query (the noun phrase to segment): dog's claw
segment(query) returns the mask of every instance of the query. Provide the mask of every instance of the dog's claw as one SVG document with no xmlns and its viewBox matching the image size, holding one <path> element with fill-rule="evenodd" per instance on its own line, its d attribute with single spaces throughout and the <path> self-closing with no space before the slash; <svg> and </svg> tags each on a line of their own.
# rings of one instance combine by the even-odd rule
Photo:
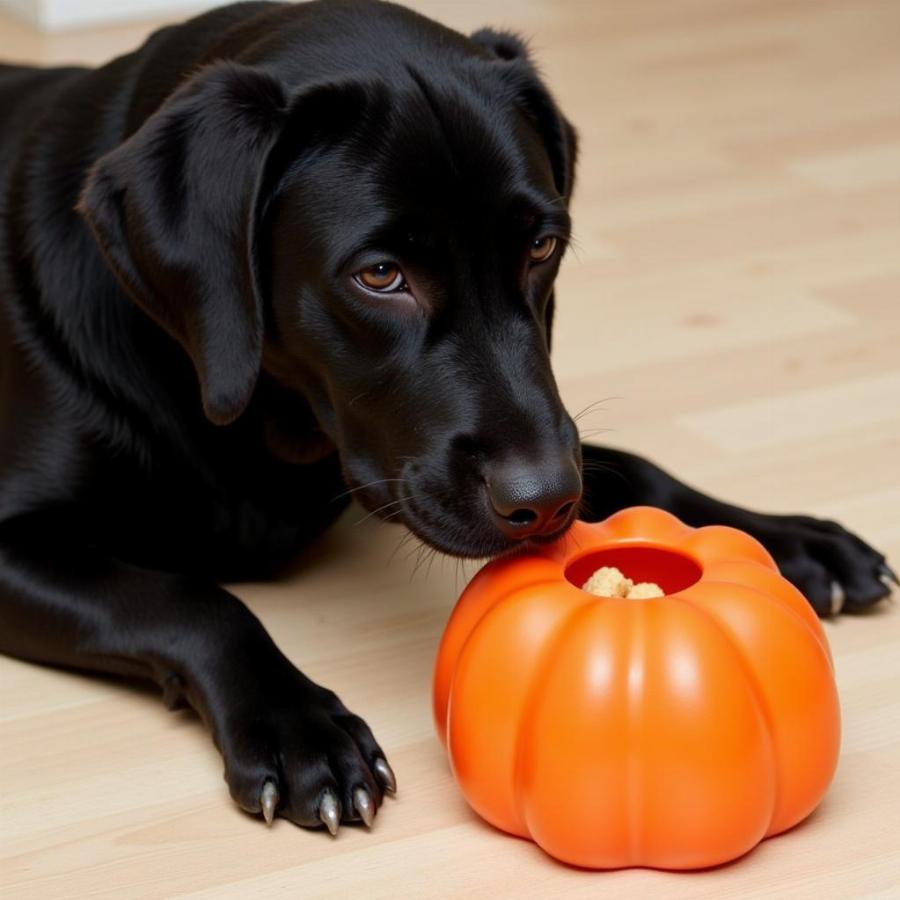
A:
<svg viewBox="0 0 900 900">
<path fill-rule="evenodd" d="M 879 574 L 882 579 L 892 582 L 896 586 L 900 587 L 900 578 L 894 570 L 886 563 L 882 563 L 879 567 Z"/>
<path fill-rule="evenodd" d="M 836 617 L 841 611 L 845 602 L 845 594 L 842 586 L 837 581 L 832 581 L 831 586 L 831 615 Z"/>
<path fill-rule="evenodd" d="M 263 816 L 265 821 L 268 826 L 272 824 L 279 799 L 279 795 L 276 783 L 268 779 L 264 784 L 261 793 L 260 801 Z"/>
<path fill-rule="evenodd" d="M 322 798 L 319 809 L 319 817 L 328 829 L 332 836 L 336 835 L 339 827 L 341 812 L 339 802 L 335 796 L 330 790 L 326 790 Z"/>
<path fill-rule="evenodd" d="M 359 787 L 354 790 L 353 798 L 355 808 L 365 824 L 368 828 L 372 827 L 375 814 L 375 810 L 372 799 L 368 792 L 365 788 Z"/>
<path fill-rule="evenodd" d="M 375 759 L 374 766 L 375 773 L 377 774 L 383 783 L 386 791 L 390 793 L 395 794 L 397 790 L 396 778 L 392 770 L 387 761 L 380 757 Z"/>
</svg>

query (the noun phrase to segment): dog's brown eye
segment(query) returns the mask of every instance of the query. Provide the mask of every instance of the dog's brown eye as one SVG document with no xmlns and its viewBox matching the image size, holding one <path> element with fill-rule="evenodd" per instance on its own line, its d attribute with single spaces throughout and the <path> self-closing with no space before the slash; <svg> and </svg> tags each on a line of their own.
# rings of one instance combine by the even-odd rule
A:
<svg viewBox="0 0 900 900">
<path fill-rule="evenodd" d="M 355 280 L 364 287 L 373 291 L 387 293 L 396 291 L 404 285 L 404 275 L 396 264 L 388 262 L 382 262 L 361 271 L 354 276 Z"/>
<path fill-rule="evenodd" d="M 556 237 L 550 236 L 544 236 L 533 240 L 530 247 L 530 259 L 534 262 L 542 262 L 548 259 L 556 249 L 557 243 Z"/>
</svg>

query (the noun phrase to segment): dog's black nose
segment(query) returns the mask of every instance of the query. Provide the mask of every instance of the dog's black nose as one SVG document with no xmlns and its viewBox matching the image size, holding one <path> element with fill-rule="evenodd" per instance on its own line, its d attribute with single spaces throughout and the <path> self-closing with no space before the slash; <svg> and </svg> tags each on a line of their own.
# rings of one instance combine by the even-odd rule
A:
<svg viewBox="0 0 900 900">
<path fill-rule="evenodd" d="M 518 461 L 492 467 L 485 474 L 488 495 L 495 522 L 502 532 L 511 538 L 522 538 L 551 533 L 561 527 L 580 498 L 582 490 L 581 475 L 571 454 L 537 464 Z"/>
</svg>

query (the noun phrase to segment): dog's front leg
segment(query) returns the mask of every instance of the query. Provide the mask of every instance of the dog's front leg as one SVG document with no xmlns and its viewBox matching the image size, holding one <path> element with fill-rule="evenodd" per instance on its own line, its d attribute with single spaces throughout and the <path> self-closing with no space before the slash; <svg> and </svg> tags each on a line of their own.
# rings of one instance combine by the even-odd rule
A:
<svg viewBox="0 0 900 900">
<path fill-rule="evenodd" d="M 584 477 L 583 517 L 591 521 L 603 518 L 624 507 L 644 504 L 664 508 L 692 526 L 719 524 L 738 528 L 757 538 L 770 552 L 784 575 L 800 589 L 821 616 L 841 611 L 857 611 L 872 605 L 889 593 L 888 580 L 897 583 L 897 577 L 888 566 L 884 556 L 836 522 L 800 515 L 780 515 L 760 513 L 726 503 L 705 495 L 676 479 L 646 459 L 620 450 L 583 445 Z"/>
<path fill-rule="evenodd" d="M 0 523 L 0 651 L 28 660 L 149 679 L 159 685 L 170 708 L 187 702 L 205 721 L 225 761 L 225 777 L 234 800 L 246 811 L 263 814 L 269 822 L 275 813 L 304 826 L 327 826 L 334 834 L 340 821 L 360 820 L 370 824 L 385 790 L 395 790 L 394 776 L 365 721 L 349 711 L 335 693 L 311 681 L 281 653 L 256 617 L 241 601 L 217 585 L 191 578 L 142 569 L 108 558 L 78 542 L 78 531 L 46 516 L 34 515 Z"/>
</svg>

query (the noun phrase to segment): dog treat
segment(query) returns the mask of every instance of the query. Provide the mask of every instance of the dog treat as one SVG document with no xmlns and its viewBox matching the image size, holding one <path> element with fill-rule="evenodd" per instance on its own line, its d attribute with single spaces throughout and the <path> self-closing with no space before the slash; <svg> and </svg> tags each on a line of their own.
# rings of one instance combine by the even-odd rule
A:
<svg viewBox="0 0 900 900">
<path fill-rule="evenodd" d="M 631 599 L 650 599 L 656 597 L 664 596 L 662 589 L 654 583 L 644 582 L 636 584 L 628 578 L 616 567 L 601 567 L 595 571 L 582 587 L 582 589 L 597 596 L 612 597 L 619 597 Z"/>
<path fill-rule="evenodd" d="M 582 587 L 583 590 L 599 596 L 616 597 L 625 597 L 633 583 L 624 577 L 620 570 L 614 567 L 601 567 L 595 571 Z"/>
<path fill-rule="evenodd" d="M 649 599 L 662 596 L 665 594 L 659 586 L 654 583 L 648 582 L 642 582 L 634 585 L 629 590 L 626 596 L 630 599 Z"/>
</svg>

